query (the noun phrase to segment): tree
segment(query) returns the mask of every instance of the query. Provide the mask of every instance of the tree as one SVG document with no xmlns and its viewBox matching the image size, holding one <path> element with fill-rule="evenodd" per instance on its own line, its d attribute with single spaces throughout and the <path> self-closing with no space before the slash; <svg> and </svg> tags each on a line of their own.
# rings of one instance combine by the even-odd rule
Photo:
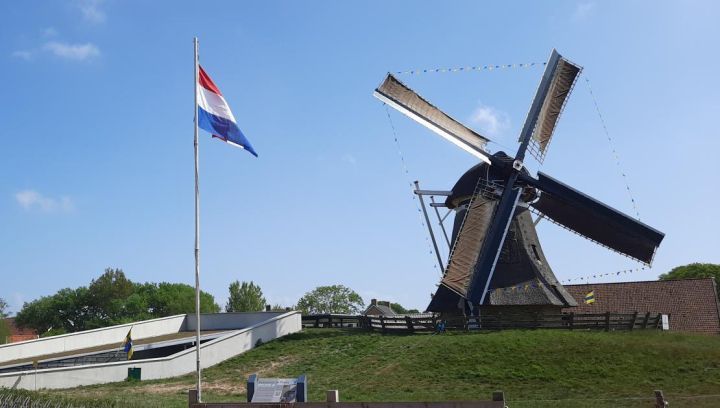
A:
<svg viewBox="0 0 720 408">
<path fill-rule="evenodd" d="M 7 342 L 7 338 L 11 333 L 9 328 L 5 320 L 3 319 L 1 320 L 0 321 L 0 344 L 4 344 Z"/>
<path fill-rule="evenodd" d="M 66 288 L 59 291 L 53 296 L 51 304 L 52 310 L 50 311 L 55 313 L 60 325 L 53 328 L 65 332 L 73 332 L 108 326 L 114 323 L 101 317 L 104 313 L 95 311 L 88 305 L 91 294 L 89 289 L 85 287 L 80 287 L 75 289 Z"/>
<path fill-rule="evenodd" d="M 66 333 L 179 314 L 195 313 L 195 289 L 188 284 L 160 283 L 135 283 L 126 278 L 122 270 L 108 268 L 99 278 L 92 280 L 88 287 L 80 287 L 75 289 L 65 288 L 50 296 L 42 297 L 24 305 L 16 317 L 16 324 L 21 327 L 33 328 L 42 336 Z M 201 291 L 201 303 L 200 311 L 206 313 L 217 313 L 220 309 L 212 295 Z"/>
<path fill-rule="evenodd" d="M 192 286 L 185 284 L 163 282 L 157 285 L 154 293 L 151 293 L 148 300 L 148 305 L 153 317 L 160 317 L 180 314 L 195 313 L 195 290 Z M 201 313 L 215 313 L 219 312 L 220 308 L 215 302 L 214 298 L 211 294 L 201 291 L 200 296 L 200 309 Z"/>
<path fill-rule="evenodd" d="M 4 319 L 7 317 L 7 311 L 8 305 L 6 301 L 2 298 L 0 298 L 0 344 L 5 344 L 7 336 L 10 336 L 10 331 Z"/>
<path fill-rule="evenodd" d="M 229 298 L 225 308 L 226 312 L 243 312 L 262 311 L 265 309 L 266 301 L 263 295 L 261 288 L 253 283 L 253 281 L 247 282 L 243 281 L 242 284 L 236 280 L 229 285 Z"/>
<path fill-rule="evenodd" d="M 316 288 L 312 291 L 305 294 L 298 302 L 296 308 L 302 311 L 303 314 L 327 314 L 331 313 L 344 314 L 356 314 L 362 312 L 364 303 L 361 297 L 353 290 L 342 285 L 334 285 L 330 286 L 321 286 Z"/>
<path fill-rule="evenodd" d="M 125 302 L 135 291 L 136 285 L 127 278 L 121 269 L 106 268 L 103 274 L 96 279 L 92 280 L 88 288 L 87 304 L 89 308 L 89 314 L 92 321 L 91 325 L 97 327 L 103 327 L 108 322 L 115 324 L 122 322 L 128 317 L 125 308 Z"/>
<path fill-rule="evenodd" d="M 42 297 L 29 303 L 25 302 L 21 310 L 16 315 L 16 324 L 21 327 L 29 327 L 35 329 L 40 335 L 52 329 L 57 333 L 73 332 L 102 326 L 97 323 L 89 324 L 90 320 L 89 309 L 87 305 L 88 290 L 85 286 L 75 289 L 66 288 L 58 291 L 55 295 Z"/>
<path fill-rule="evenodd" d="M 659 276 L 660 280 L 684 279 L 695 278 L 704 278 L 713 277 L 717 283 L 720 283 L 720 264 L 702 263 L 692 263 L 686 265 L 675 267 L 669 272 Z M 717 287 L 718 294 L 720 297 L 720 287 Z"/>
<path fill-rule="evenodd" d="M 7 317 L 7 313 L 8 303 L 2 298 L 0 298 L 0 318 L 5 318 Z"/>
<path fill-rule="evenodd" d="M 407 309 L 405 308 L 401 305 L 397 303 L 391 303 L 391 309 L 397 313 L 403 315 L 412 314 L 416 314 L 420 313 L 418 309 Z"/>
</svg>

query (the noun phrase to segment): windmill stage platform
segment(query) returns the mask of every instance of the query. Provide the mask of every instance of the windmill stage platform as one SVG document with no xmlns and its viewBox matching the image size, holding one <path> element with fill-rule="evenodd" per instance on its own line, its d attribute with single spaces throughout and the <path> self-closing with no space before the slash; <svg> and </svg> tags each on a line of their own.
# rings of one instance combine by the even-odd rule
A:
<svg viewBox="0 0 720 408">
<path fill-rule="evenodd" d="M 142 380 L 169 378 L 194 372 L 196 363 L 195 356 L 195 314 L 179 315 L 16 343 L 0 346 L 0 388 L 37 389 L 57 389 L 122 381 L 128 378 L 129 369 L 139 369 Z M 302 327 L 300 311 L 285 312 L 219 313 L 201 315 L 201 331 L 200 346 L 203 368 L 210 367 L 253 348 L 258 344 L 300 331 Z M 123 343 L 126 335 L 132 328 L 133 352 L 132 360 L 127 360 L 127 354 L 123 350 Z"/>
</svg>

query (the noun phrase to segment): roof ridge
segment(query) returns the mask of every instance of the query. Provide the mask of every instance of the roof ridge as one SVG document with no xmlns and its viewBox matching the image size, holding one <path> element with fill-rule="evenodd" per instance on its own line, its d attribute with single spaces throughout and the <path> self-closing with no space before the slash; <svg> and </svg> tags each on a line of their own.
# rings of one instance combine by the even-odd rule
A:
<svg viewBox="0 0 720 408">
<path fill-rule="evenodd" d="M 572 286 L 595 285 L 611 285 L 618 284 L 641 283 L 662 283 L 683 281 L 704 280 L 714 280 L 714 277 L 704 277 L 700 278 L 686 278 L 678 279 L 656 280 L 633 281 L 619 282 L 609 282 L 587 283 L 565 284 L 562 286 Z"/>
</svg>

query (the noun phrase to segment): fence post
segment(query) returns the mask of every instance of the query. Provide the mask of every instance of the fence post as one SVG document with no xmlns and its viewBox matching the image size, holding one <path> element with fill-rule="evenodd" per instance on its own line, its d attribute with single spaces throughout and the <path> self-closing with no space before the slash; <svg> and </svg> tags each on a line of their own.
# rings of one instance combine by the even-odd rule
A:
<svg viewBox="0 0 720 408">
<path fill-rule="evenodd" d="M 610 330 L 610 312 L 606 312 L 605 317 L 605 331 L 609 332 Z"/>
<path fill-rule="evenodd" d="M 385 333 L 385 325 L 384 316 L 382 315 L 380 315 L 380 320 L 382 331 L 382 333 Z"/>
<path fill-rule="evenodd" d="M 573 330 L 574 328 L 574 312 L 571 312 L 570 315 L 569 324 L 570 330 Z"/>
<path fill-rule="evenodd" d="M 189 389 L 188 392 L 188 399 L 189 407 L 192 408 L 194 404 L 198 404 L 197 391 L 196 389 Z"/>
<path fill-rule="evenodd" d="M 405 316 L 406 323 L 409 331 L 412 332 L 414 332 L 414 326 L 412 318 L 409 316 Z"/>
<path fill-rule="evenodd" d="M 636 311 L 633 316 L 632 322 L 631 323 L 629 329 L 631 331 L 633 330 L 638 316 L 638 312 Z"/>
<path fill-rule="evenodd" d="M 326 402 L 333 403 L 341 402 L 339 400 L 339 391 L 337 390 L 328 390 L 326 393 Z"/>
<path fill-rule="evenodd" d="M 319 327 L 319 315 L 316 315 L 315 318 L 314 327 L 317 328 Z"/>
<path fill-rule="evenodd" d="M 647 312 L 644 318 L 643 325 L 642 329 L 647 329 L 647 327 L 649 320 L 650 316 L 650 312 Z"/>
<path fill-rule="evenodd" d="M 492 401 L 495 402 L 505 402 L 504 392 L 502 391 L 497 391 L 492 393 Z"/>
<path fill-rule="evenodd" d="M 656 390 L 654 391 L 655 395 L 655 407 L 658 408 L 664 408 L 668 406 L 669 405 L 668 401 L 665 400 L 662 390 Z"/>
</svg>

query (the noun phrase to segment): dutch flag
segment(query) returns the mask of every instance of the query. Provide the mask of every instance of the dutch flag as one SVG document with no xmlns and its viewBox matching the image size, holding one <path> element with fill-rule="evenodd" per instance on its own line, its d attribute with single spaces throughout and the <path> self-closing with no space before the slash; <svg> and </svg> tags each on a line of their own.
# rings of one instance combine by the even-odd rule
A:
<svg viewBox="0 0 720 408">
<path fill-rule="evenodd" d="M 197 89 L 198 127 L 210 132 L 213 136 L 231 144 L 246 150 L 255 156 L 258 156 L 250 143 L 238 127 L 236 120 L 222 94 L 214 83 L 201 66 L 198 66 L 199 70 L 199 81 Z"/>
</svg>

